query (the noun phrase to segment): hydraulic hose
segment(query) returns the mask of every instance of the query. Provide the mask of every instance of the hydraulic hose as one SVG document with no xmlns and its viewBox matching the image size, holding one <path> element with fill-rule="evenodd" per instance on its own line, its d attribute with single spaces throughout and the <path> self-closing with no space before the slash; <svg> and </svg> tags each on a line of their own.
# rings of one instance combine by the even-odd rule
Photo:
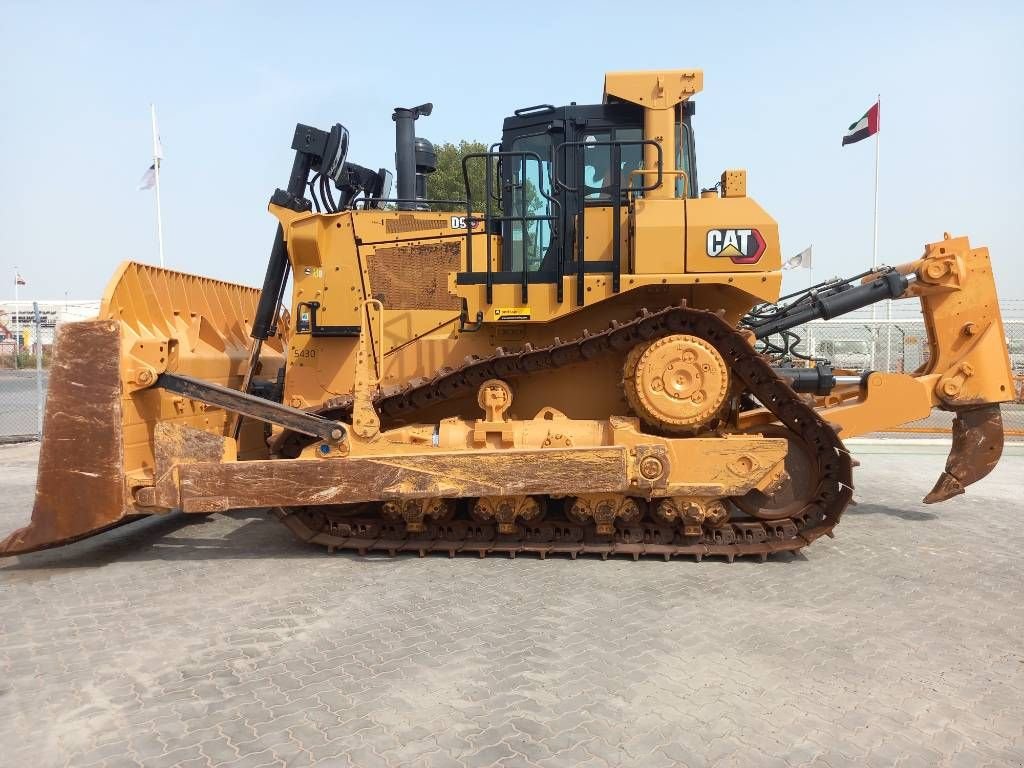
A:
<svg viewBox="0 0 1024 768">
<path fill-rule="evenodd" d="M 778 317 L 773 317 L 751 326 L 756 338 L 762 339 L 796 327 L 812 320 L 823 319 L 828 320 L 888 299 L 898 299 L 906 290 L 910 282 L 910 278 L 895 271 L 889 271 L 868 283 L 851 287 L 825 295 L 814 296 L 810 302 Z"/>
</svg>

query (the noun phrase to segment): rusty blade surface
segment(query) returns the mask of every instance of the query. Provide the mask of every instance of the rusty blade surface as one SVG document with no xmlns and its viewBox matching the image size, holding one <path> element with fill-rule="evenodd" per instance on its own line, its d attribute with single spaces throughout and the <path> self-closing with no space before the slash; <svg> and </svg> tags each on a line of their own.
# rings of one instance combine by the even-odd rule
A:
<svg viewBox="0 0 1024 768">
<path fill-rule="evenodd" d="M 945 467 L 932 489 L 922 500 L 929 504 L 944 501 L 963 493 L 966 487 L 988 475 L 997 464 L 1002 454 L 1004 438 L 1000 407 L 997 403 L 958 410 L 952 426 L 952 446 Z"/>
<path fill-rule="evenodd" d="M 113 526 L 125 519 L 128 512 L 123 474 L 119 361 L 119 333 L 116 321 L 96 320 L 63 324 L 57 328 L 55 357 L 51 368 L 38 471 L 35 500 L 30 524 L 12 533 L 0 542 L 0 556 L 18 554 L 66 543 Z"/>
</svg>

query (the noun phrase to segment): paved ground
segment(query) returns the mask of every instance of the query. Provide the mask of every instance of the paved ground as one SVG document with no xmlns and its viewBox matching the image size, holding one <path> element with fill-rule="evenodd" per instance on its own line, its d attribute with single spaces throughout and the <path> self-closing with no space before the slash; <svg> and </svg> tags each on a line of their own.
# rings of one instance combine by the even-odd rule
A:
<svg viewBox="0 0 1024 768">
<path fill-rule="evenodd" d="M 928 509 L 917 502 L 943 464 L 940 456 L 866 455 L 859 473 L 859 506 L 848 511 L 835 540 L 822 540 L 804 555 L 766 563 L 582 561 L 329 556 L 293 541 L 279 524 L 251 511 L 192 523 L 180 516 L 148 520 L 71 547 L 0 563 L 0 765 L 214 765 L 619 766 L 930 766 L 1019 765 L 1024 763 L 1024 507 L 1020 493 L 1024 456 L 1008 457 L 994 475 L 961 500 Z M 28 519 L 36 447 L 0 447 L 0 531 Z"/>
</svg>

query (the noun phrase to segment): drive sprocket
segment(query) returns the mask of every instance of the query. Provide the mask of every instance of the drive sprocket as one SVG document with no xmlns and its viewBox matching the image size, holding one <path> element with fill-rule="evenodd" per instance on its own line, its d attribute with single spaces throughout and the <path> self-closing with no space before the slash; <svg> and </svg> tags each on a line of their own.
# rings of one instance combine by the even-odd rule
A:
<svg viewBox="0 0 1024 768">
<path fill-rule="evenodd" d="M 676 433 L 693 432 L 712 425 L 727 404 L 730 382 L 729 366 L 716 348 L 705 340 L 690 334 L 673 334 L 633 348 L 627 356 L 624 366 L 624 391 L 631 408 L 645 423 L 667 432 Z"/>
</svg>

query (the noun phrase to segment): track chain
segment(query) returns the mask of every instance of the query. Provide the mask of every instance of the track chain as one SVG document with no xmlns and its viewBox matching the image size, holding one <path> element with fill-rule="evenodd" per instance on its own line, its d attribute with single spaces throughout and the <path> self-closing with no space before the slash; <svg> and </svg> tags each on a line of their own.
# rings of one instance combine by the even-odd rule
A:
<svg viewBox="0 0 1024 768">
<path fill-rule="evenodd" d="M 642 310 L 631 322 L 614 322 L 605 330 L 565 342 L 556 338 L 550 346 L 510 352 L 500 348 L 489 358 L 468 357 L 458 369 L 442 368 L 433 378 L 416 380 L 380 392 L 374 403 L 384 422 L 406 421 L 418 411 L 447 400 L 475 394 L 480 384 L 491 378 L 514 379 L 539 371 L 564 367 L 614 353 L 624 353 L 636 345 L 674 334 L 691 334 L 706 340 L 718 350 L 747 391 L 809 448 L 816 461 L 819 481 L 813 497 L 797 516 L 769 522 L 731 520 L 719 529 L 706 529 L 702 537 L 682 537 L 676 529 L 647 521 L 619 528 L 612 537 L 597 537 L 587 527 L 568 522 L 521 524 L 521 536 L 498 536 L 488 524 L 460 520 L 429 526 L 424 534 L 407 535 L 402 524 L 375 518 L 350 517 L 335 519 L 317 508 L 278 512 L 298 536 L 330 547 L 362 551 L 470 552 L 515 554 L 521 552 L 582 554 L 683 555 L 766 556 L 774 552 L 797 550 L 832 531 L 852 497 L 852 460 L 833 429 L 773 371 L 768 362 L 754 351 L 745 337 L 716 312 L 676 305 L 653 312 Z M 342 421 L 351 417 L 352 397 L 341 397 L 325 403 L 314 413 Z M 285 433 L 273 447 L 280 456 L 295 456 L 308 441 L 303 436 Z"/>
<path fill-rule="evenodd" d="M 521 526 L 517 534 L 501 535 L 494 524 L 465 520 L 454 520 L 444 523 L 429 523 L 424 533 L 408 534 L 403 524 L 378 518 L 347 517 L 343 519 L 320 518 L 315 510 L 294 511 L 278 509 L 275 514 L 303 540 L 324 545 L 332 552 L 338 549 L 352 550 L 361 555 L 379 552 L 392 556 L 411 551 L 422 557 L 430 553 L 445 553 L 450 557 L 469 553 L 483 557 L 503 554 L 513 558 L 520 554 L 532 554 L 544 559 L 549 555 L 567 555 L 572 559 L 588 554 L 598 554 L 604 559 L 614 555 L 625 555 L 637 560 L 642 556 L 661 557 L 667 561 L 673 557 L 693 557 L 699 561 L 706 556 L 722 556 L 731 561 L 737 556 L 752 555 L 766 559 L 772 553 L 799 550 L 808 543 L 798 532 L 793 520 L 732 522 L 699 536 L 684 537 L 677 528 L 648 521 L 629 524 L 618 523 L 612 537 L 596 536 L 592 527 L 565 520 L 548 520 Z"/>
</svg>

